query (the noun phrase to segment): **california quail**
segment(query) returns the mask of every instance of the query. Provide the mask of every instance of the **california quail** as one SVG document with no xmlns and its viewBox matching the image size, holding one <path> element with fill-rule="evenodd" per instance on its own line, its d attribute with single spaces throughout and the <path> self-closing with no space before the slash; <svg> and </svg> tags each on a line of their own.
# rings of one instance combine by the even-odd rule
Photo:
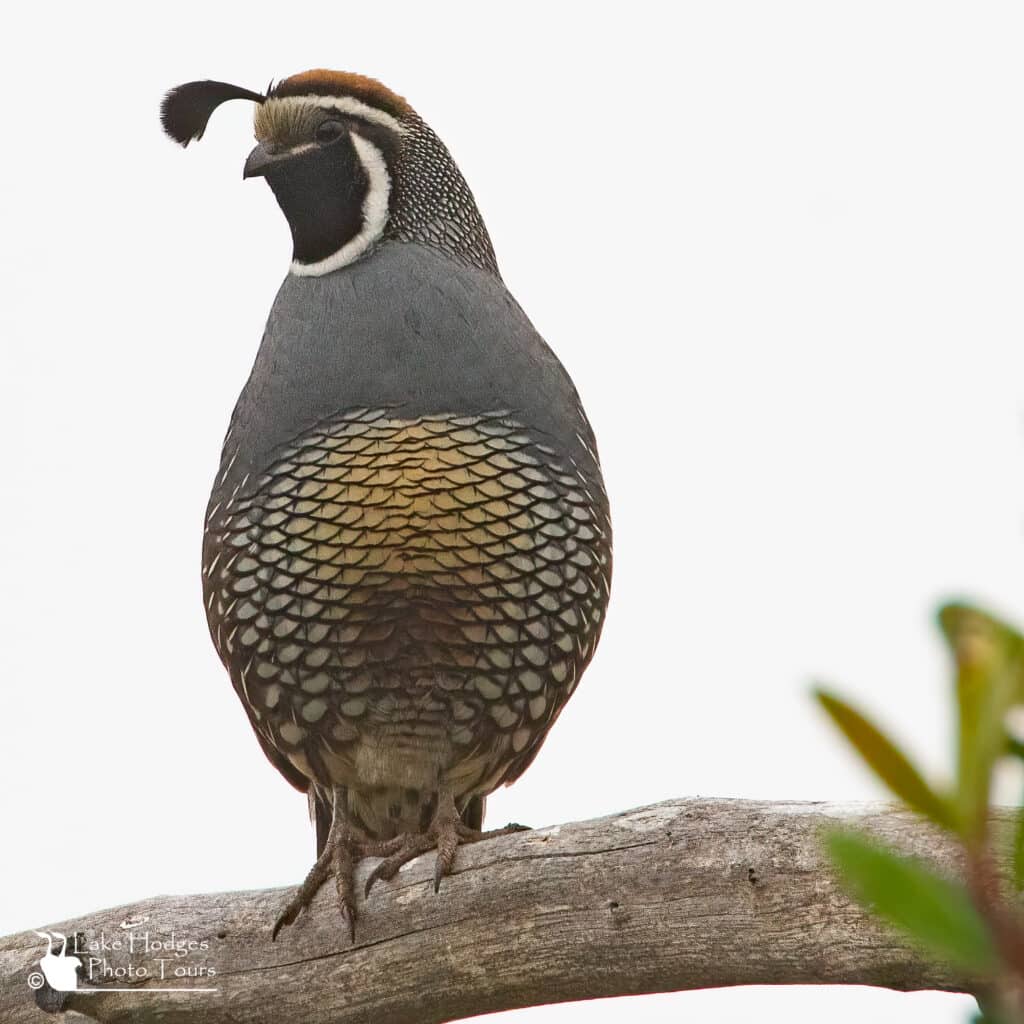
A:
<svg viewBox="0 0 1024 1024">
<path fill-rule="evenodd" d="M 266 755 L 294 786 L 308 793 L 318 834 L 318 861 L 274 928 L 291 922 L 333 871 L 343 914 L 354 929 L 353 869 L 362 855 L 383 856 L 367 882 L 392 877 L 404 861 L 436 847 L 435 885 L 450 870 L 457 844 L 482 838 L 483 797 L 527 768 L 594 653 L 609 597 L 612 528 L 594 438 L 571 379 L 502 283 L 488 234 L 469 189 L 443 144 L 403 98 L 363 75 L 316 70 L 293 76 L 260 93 L 212 81 L 186 83 L 167 94 L 161 111 L 164 128 L 181 145 L 201 137 L 214 108 L 231 98 L 254 100 L 256 145 L 243 173 L 266 178 L 291 227 L 294 261 L 274 303 L 253 369 L 233 412 L 205 522 L 202 577 L 210 634 Z"/>
</svg>

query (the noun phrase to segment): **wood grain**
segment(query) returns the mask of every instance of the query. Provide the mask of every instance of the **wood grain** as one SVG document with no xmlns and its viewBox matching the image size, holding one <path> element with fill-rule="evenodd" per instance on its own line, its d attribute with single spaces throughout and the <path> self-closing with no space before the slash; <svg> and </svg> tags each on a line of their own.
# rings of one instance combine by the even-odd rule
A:
<svg viewBox="0 0 1024 1024">
<path fill-rule="evenodd" d="M 668 801 L 595 820 L 545 828 L 459 849 L 455 873 L 433 894 L 431 854 L 420 858 L 374 890 L 362 908 L 355 944 L 349 944 L 328 883 L 309 912 L 272 944 L 269 929 L 288 892 L 282 889 L 156 898 L 48 926 L 90 940 L 145 933 L 164 942 L 169 935 L 209 945 L 180 959 L 216 971 L 214 978 L 159 981 L 149 977 L 128 992 L 58 994 L 28 987 L 45 945 L 32 931 L 0 938 L 0 1021 L 17 1024 L 49 1020 L 36 998 L 69 1011 L 64 1020 L 214 1024 L 302 1021 L 306 1024 L 430 1024 L 498 1010 L 571 1000 L 744 984 L 867 984 L 905 990 L 965 990 L 965 978 L 925 962 L 848 900 L 824 866 L 819 837 L 823 825 L 853 823 L 949 867 L 956 858 L 951 843 L 912 815 L 883 806 L 689 799 Z M 108 965 L 149 964 L 147 956 L 108 951 Z M 167 992 L 171 985 L 216 985 L 216 993 Z"/>
</svg>

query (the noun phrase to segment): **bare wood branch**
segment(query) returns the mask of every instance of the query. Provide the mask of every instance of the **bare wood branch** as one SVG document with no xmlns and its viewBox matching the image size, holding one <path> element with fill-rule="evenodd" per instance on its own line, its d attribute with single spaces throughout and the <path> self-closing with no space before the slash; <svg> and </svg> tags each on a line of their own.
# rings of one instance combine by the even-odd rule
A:
<svg viewBox="0 0 1024 1024">
<path fill-rule="evenodd" d="M 324 886 L 310 913 L 271 944 L 270 927 L 287 890 L 165 897 L 91 914 L 49 928 L 92 941 L 149 933 L 155 941 L 175 937 L 209 944 L 181 958 L 180 963 L 215 969 L 214 978 L 146 979 L 128 992 L 70 993 L 63 1006 L 99 1022 L 275 1023 L 292 1020 L 315 1024 L 429 1024 L 497 1010 L 561 1001 L 745 984 L 866 984 L 900 989 L 964 991 L 965 980 L 925 962 L 848 901 L 824 867 L 818 836 L 824 824 L 856 822 L 905 848 L 952 867 L 956 856 L 950 842 L 909 814 L 883 807 L 725 800 L 675 800 L 594 820 L 543 829 L 459 849 L 455 873 L 433 894 L 431 855 L 419 858 L 389 883 L 378 884 L 363 908 L 355 945 L 350 944 L 334 903 L 333 885 Z M 26 980 L 44 951 L 36 934 L 27 932 L 0 939 L 0 1021 L 21 1024 L 53 1020 L 38 1008 Z M 155 966 L 152 955 L 104 952 L 109 966 Z M 217 993 L 160 991 L 173 986 L 217 986 Z"/>
</svg>

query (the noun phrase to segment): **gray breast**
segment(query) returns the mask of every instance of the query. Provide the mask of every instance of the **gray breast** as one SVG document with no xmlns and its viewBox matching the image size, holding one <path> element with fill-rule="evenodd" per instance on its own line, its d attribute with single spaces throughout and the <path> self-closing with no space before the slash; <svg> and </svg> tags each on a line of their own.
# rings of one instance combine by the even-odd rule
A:
<svg viewBox="0 0 1024 1024">
<path fill-rule="evenodd" d="M 263 470 L 280 446 L 349 408 L 388 408 L 405 418 L 441 413 L 486 413 L 503 410 L 590 472 L 597 472 L 593 438 L 574 387 L 564 368 L 497 277 L 477 268 L 461 266 L 418 244 L 389 243 L 343 272 L 317 277 L 288 276 L 277 295 L 253 370 L 236 407 L 227 451 L 237 456 L 224 482 L 230 486 L 245 474 Z"/>
</svg>

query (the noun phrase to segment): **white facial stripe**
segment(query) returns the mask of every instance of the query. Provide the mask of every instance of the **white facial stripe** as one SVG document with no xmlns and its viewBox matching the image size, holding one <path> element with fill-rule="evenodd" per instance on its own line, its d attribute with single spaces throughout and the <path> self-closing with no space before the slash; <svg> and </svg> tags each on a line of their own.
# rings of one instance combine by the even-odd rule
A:
<svg viewBox="0 0 1024 1024">
<path fill-rule="evenodd" d="M 321 148 L 315 143 L 302 143 L 275 155 L 286 156 L 293 156 Z"/>
<path fill-rule="evenodd" d="M 335 97 L 311 94 L 302 96 L 274 97 L 265 102 L 290 106 L 307 106 L 312 105 L 330 111 L 336 111 L 358 117 L 364 120 L 387 128 L 398 135 L 404 134 L 405 128 L 398 119 L 375 107 L 349 96 Z"/>
<path fill-rule="evenodd" d="M 352 131 L 350 138 L 368 178 L 368 188 L 362 204 L 362 226 L 360 231 L 336 252 L 315 263 L 292 262 L 291 271 L 295 276 L 320 276 L 337 270 L 355 261 L 381 236 L 386 226 L 391 183 L 385 159 L 381 150 Z"/>
</svg>

